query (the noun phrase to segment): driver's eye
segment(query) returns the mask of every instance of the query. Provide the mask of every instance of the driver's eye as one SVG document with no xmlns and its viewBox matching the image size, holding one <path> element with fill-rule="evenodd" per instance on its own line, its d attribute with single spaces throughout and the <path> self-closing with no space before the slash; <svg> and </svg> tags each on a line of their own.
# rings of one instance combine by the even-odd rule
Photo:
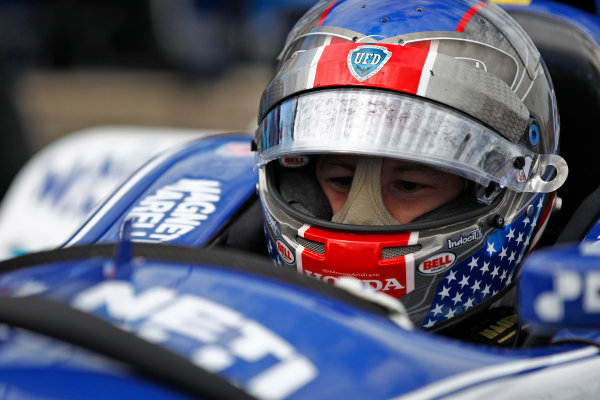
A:
<svg viewBox="0 0 600 400">
<path fill-rule="evenodd" d="M 405 181 L 398 181 L 395 186 L 399 189 L 408 192 L 412 192 L 421 189 L 424 185 L 415 182 Z"/>
<path fill-rule="evenodd" d="M 330 181 L 337 185 L 344 187 L 350 187 L 352 184 L 353 177 L 351 176 L 347 177 L 341 177 L 331 178 Z"/>
</svg>

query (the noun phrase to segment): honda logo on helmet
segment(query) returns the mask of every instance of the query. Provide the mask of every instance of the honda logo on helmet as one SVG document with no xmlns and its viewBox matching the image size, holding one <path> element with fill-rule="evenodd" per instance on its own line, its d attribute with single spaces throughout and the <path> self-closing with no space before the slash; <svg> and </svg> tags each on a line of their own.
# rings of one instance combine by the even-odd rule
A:
<svg viewBox="0 0 600 400">
<path fill-rule="evenodd" d="M 373 45 L 365 45 L 356 48 L 350 51 L 347 58 L 348 67 L 352 76 L 360 82 L 362 82 L 370 78 L 380 71 L 390 58 L 391 58 L 392 52 L 388 51 L 385 47 Z"/>
</svg>

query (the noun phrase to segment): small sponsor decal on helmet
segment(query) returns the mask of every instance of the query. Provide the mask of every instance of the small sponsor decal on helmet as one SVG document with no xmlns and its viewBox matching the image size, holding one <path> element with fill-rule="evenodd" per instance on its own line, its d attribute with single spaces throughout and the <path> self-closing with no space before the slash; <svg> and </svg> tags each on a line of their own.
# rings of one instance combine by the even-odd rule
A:
<svg viewBox="0 0 600 400">
<path fill-rule="evenodd" d="M 452 238 L 447 241 L 448 245 L 448 249 L 451 249 L 455 247 L 464 245 L 478 240 L 482 238 L 482 234 L 479 228 L 477 228 L 466 234 L 461 236 L 456 239 Z"/>
<path fill-rule="evenodd" d="M 528 179 L 532 163 L 532 158 L 529 156 L 525 156 L 524 159 L 524 165 L 522 169 L 520 171 L 517 176 L 517 181 L 521 183 L 525 182 Z"/>
<path fill-rule="evenodd" d="M 373 45 L 363 45 L 365 46 L 360 46 L 350 51 L 347 57 L 347 65 L 352 76 L 360 82 L 362 82 L 370 78 L 380 71 L 390 58 L 391 58 L 392 54 L 386 47 Z"/>
<path fill-rule="evenodd" d="M 281 157 L 279 160 L 280 164 L 285 167 L 291 168 L 295 168 L 302 167 L 306 165 L 310 162 L 310 158 L 307 156 L 300 155 L 298 156 L 291 156 Z"/>
<path fill-rule="evenodd" d="M 455 254 L 450 252 L 443 252 L 432 256 L 421 262 L 418 268 L 421 273 L 426 274 L 437 274 L 442 272 L 448 269 L 453 266 L 456 260 Z"/>
<path fill-rule="evenodd" d="M 277 240 L 277 250 L 280 255 L 285 262 L 290 264 L 294 262 L 295 259 L 293 251 L 281 240 Z"/>
</svg>

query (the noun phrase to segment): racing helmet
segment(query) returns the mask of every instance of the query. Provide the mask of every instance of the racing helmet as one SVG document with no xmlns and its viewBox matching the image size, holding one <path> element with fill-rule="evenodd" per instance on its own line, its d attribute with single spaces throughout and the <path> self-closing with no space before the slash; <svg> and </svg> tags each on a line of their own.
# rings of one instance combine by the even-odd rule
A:
<svg viewBox="0 0 600 400">
<path fill-rule="evenodd" d="M 341 277 L 355 277 L 374 289 L 400 299 L 415 324 L 426 328 L 447 326 L 496 301 L 510 289 L 520 261 L 541 237 L 555 200 L 555 191 L 566 181 L 567 164 L 558 154 L 559 120 L 552 82 L 538 51 L 523 29 L 499 7 L 487 1 L 465 0 L 328 0 L 319 2 L 304 15 L 288 35 L 275 74 L 262 95 L 254 145 L 259 173 L 258 191 L 263 209 L 269 253 L 276 263 L 331 284 Z M 412 169 L 436 178 L 438 202 L 406 218 L 398 217 L 386 199 L 389 169 L 395 174 Z M 411 194 L 428 187 L 429 182 L 392 177 L 392 189 Z M 344 194 L 338 205 L 329 192 L 328 182 Z M 346 171 L 330 174 L 328 166 Z M 417 206 L 426 204 L 417 197 Z"/>
</svg>

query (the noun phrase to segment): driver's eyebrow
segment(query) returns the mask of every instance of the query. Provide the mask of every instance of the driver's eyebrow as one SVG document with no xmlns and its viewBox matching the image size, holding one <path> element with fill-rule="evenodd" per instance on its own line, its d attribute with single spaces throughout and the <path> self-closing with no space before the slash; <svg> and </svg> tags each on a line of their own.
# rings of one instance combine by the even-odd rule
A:
<svg viewBox="0 0 600 400">
<path fill-rule="evenodd" d="M 356 167 L 357 166 L 350 163 L 342 161 L 327 161 L 323 162 L 323 165 L 331 167 L 339 167 L 353 171 L 354 171 Z"/>
<path fill-rule="evenodd" d="M 437 169 L 422 165 L 416 164 L 406 164 L 404 165 L 398 165 L 391 168 L 391 174 L 399 174 L 414 173 L 418 174 L 423 177 L 425 176 L 429 179 L 437 181 L 444 181 L 446 176 L 444 172 Z"/>
<path fill-rule="evenodd" d="M 440 173 L 441 171 L 435 169 L 428 166 L 421 165 L 417 164 L 406 164 L 402 165 L 399 165 L 392 167 L 392 171 L 397 172 L 417 171 L 418 172 L 427 172 Z"/>
<path fill-rule="evenodd" d="M 348 161 L 342 158 L 339 158 L 333 157 L 331 158 L 327 158 L 321 159 L 321 164 L 322 166 L 333 167 L 339 167 L 353 171 L 356 169 L 356 161 Z"/>
</svg>

